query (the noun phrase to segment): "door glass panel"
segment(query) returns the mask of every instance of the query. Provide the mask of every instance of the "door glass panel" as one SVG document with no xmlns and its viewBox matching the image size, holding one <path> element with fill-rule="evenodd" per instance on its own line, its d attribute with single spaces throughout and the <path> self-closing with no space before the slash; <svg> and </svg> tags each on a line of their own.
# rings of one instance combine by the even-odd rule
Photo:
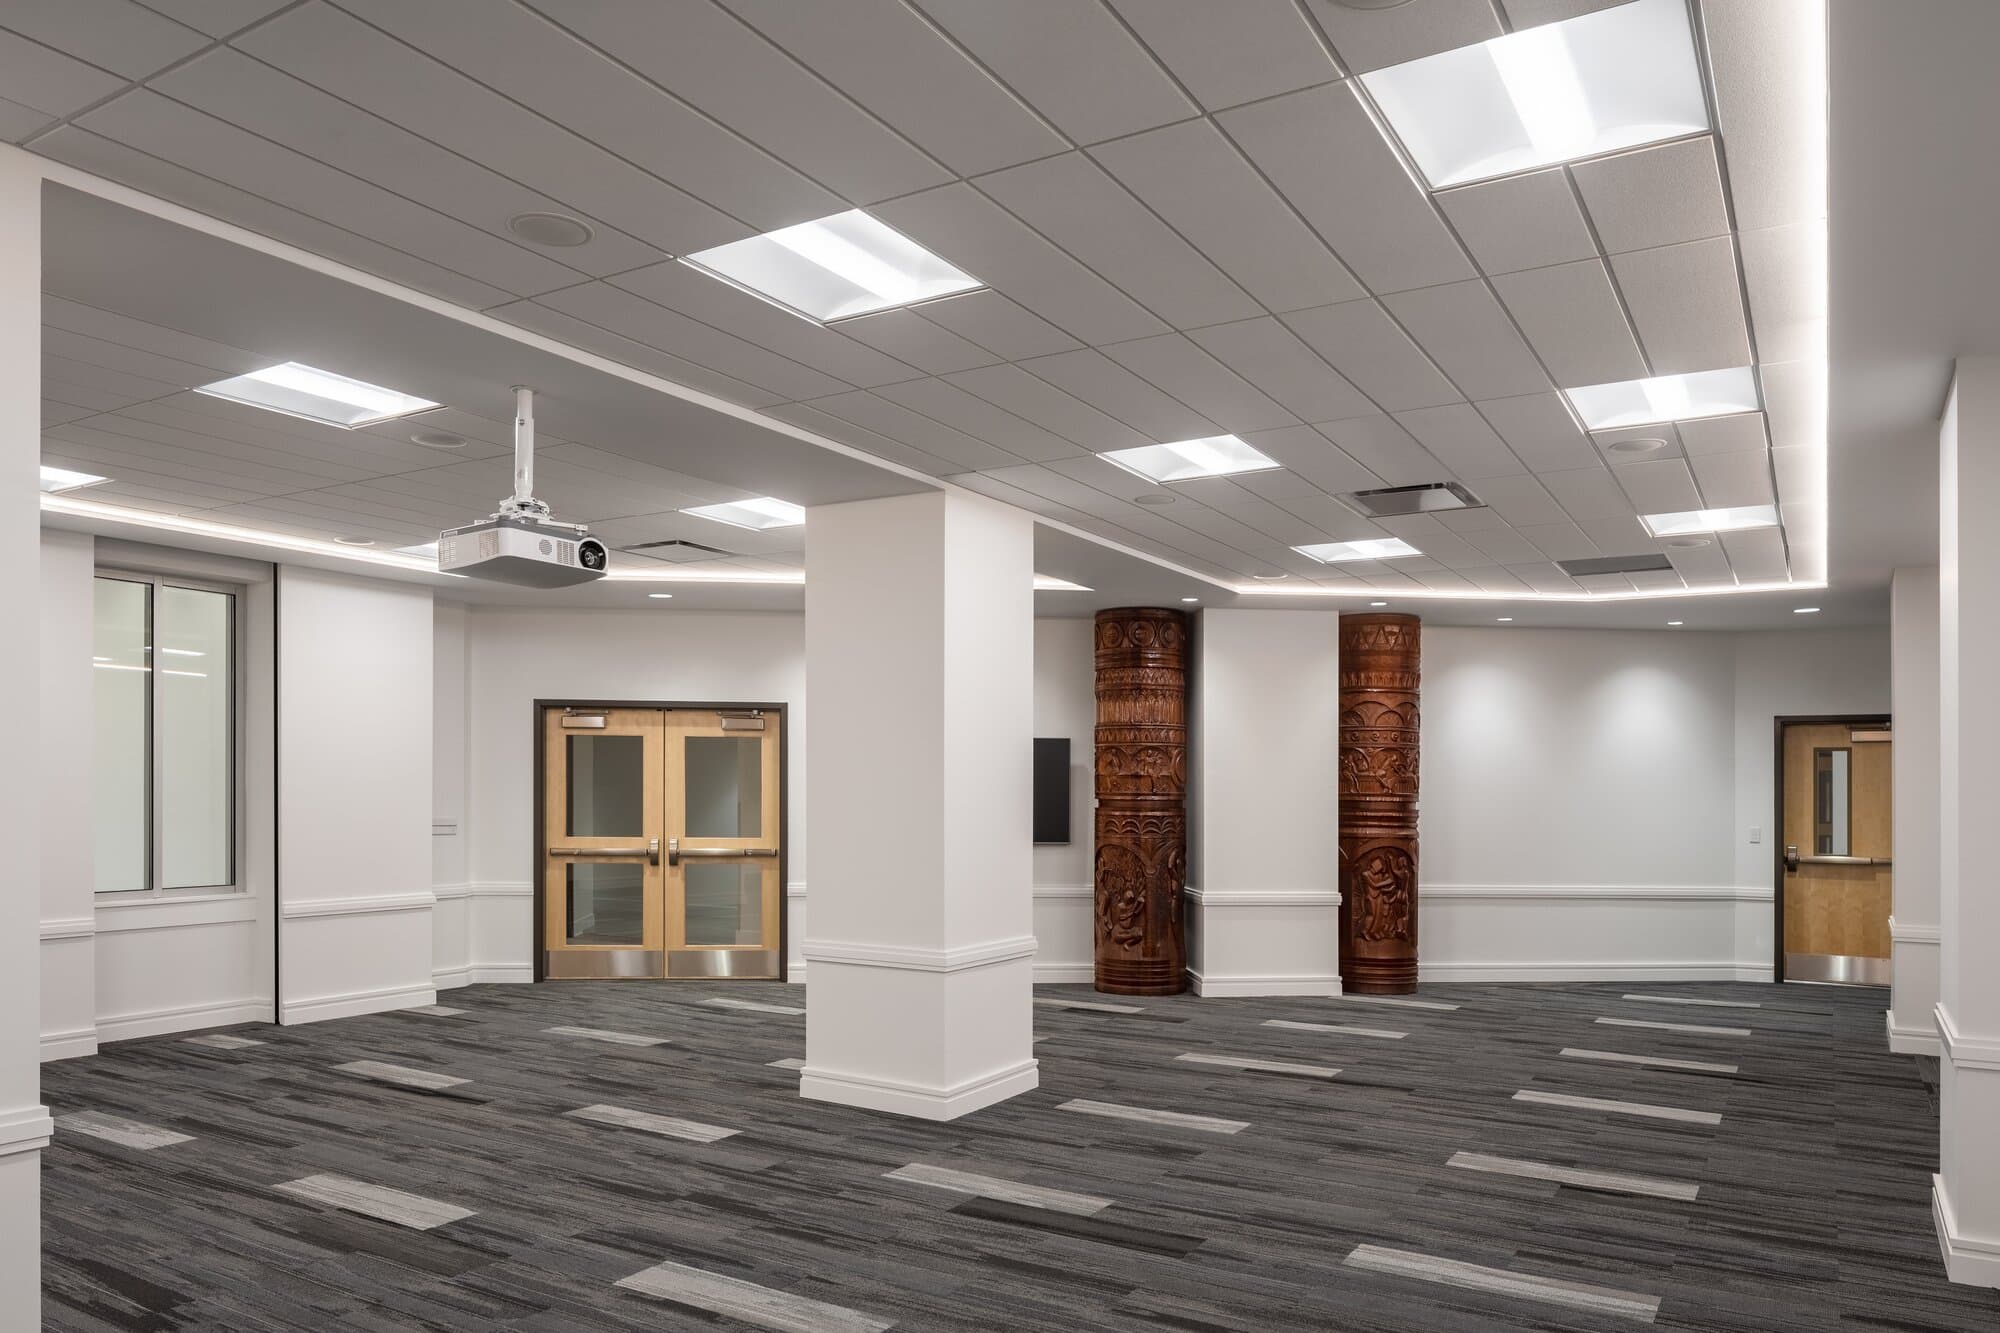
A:
<svg viewBox="0 0 2000 1333">
<path fill-rule="evenodd" d="M 566 929 L 567 943 L 583 945 L 644 945 L 644 867 L 638 864 L 584 862 L 568 865 Z"/>
<path fill-rule="evenodd" d="M 1815 855 L 1851 855 L 1850 820 L 1851 780 L 1849 749 L 1817 748 L 1814 753 L 1815 807 Z"/>
<path fill-rule="evenodd" d="M 763 823 L 762 737 L 688 737 L 685 742 L 686 824 L 688 838 L 755 838 L 761 834 Z"/>
<path fill-rule="evenodd" d="M 721 861 L 686 861 L 685 911 L 685 936 L 688 946 L 763 945 L 762 868 L 756 863 Z"/>
<path fill-rule="evenodd" d="M 574 837 L 638 837 L 645 834 L 644 790 L 645 740 L 640 736 L 589 736 L 573 735 L 564 737 L 568 753 L 568 835 Z"/>
<path fill-rule="evenodd" d="M 233 597 L 223 593 L 165 585 L 157 596 L 158 742 L 160 773 L 160 820 L 161 886 L 169 889 L 228 885 L 233 882 L 234 732 L 231 640 Z"/>
<path fill-rule="evenodd" d="M 94 584 L 93 672 L 95 735 L 93 782 L 93 855 L 95 888 L 99 892 L 144 890 L 150 887 L 149 734 L 151 723 L 151 585 L 132 581 L 98 577 Z"/>
</svg>

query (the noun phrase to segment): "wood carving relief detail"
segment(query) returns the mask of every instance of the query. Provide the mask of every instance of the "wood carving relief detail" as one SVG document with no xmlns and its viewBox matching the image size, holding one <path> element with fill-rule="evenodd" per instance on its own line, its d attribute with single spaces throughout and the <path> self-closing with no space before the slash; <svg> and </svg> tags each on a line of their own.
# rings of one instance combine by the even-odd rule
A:
<svg viewBox="0 0 2000 1333">
<path fill-rule="evenodd" d="M 1166 609 L 1128 608 L 1099 612 L 1095 629 L 1096 700 L 1095 763 L 1095 976 L 1098 991 L 1156 996 L 1186 989 L 1182 895 L 1186 870 L 1186 810 L 1187 619 L 1183 613 Z"/>
<path fill-rule="evenodd" d="M 1420 621 L 1411 615 L 1353 614 L 1340 617 L 1339 795 L 1340 845 L 1340 948 L 1344 989 L 1358 993 L 1394 994 L 1414 991 L 1417 979 L 1418 804 L 1420 768 Z"/>
</svg>

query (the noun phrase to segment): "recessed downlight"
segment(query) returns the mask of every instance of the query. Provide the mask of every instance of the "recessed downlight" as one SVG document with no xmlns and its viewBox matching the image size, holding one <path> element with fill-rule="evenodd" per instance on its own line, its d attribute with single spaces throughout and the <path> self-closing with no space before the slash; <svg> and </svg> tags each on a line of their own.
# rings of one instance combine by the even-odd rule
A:
<svg viewBox="0 0 2000 1333">
<path fill-rule="evenodd" d="M 1496 623 L 1512 623 L 1514 617 L 1506 616 L 1496 618 Z"/>
<path fill-rule="evenodd" d="M 1680 620 L 1673 620 L 1666 623 L 1670 627 L 1679 627 L 1685 623 Z"/>
<path fill-rule="evenodd" d="M 1665 539 L 1660 543 L 1669 549 L 1684 550 L 1704 548 L 1713 545 L 1713 539 L 1708 536 L 1679 536 Z"/>
<path fill-rule="evenodd" d="M 675 594 L 664 592 L 653 592 L 646 595 L 651 599 L 664 600 L 672 599 Z"/>
<path fill-rule="evenodd" d="M 1668 447 L 1669 442 L 1663 438 L 1653 437 L 1643 437 L 1617 440 L 1604 445 L 1606 453 L 1628 456 L 1652 453 Z"/>
<path fill-rule="evenodd" d="M 1372 601 L 1368 604 L 1373 608 L 1382 608 L 1386 607 L 1390 604 L 1385 601 Z"/>
<path fill-rule="evenodd" d="M 411 443 L 428 449 L 445 450 L 457 450 L 465 448 L 469 442 L 466 437 L 451 432 L 436 430 L 425 430 L 412 433 L 409 438 Z"/>
<path fill-rule="evenodd" d="M 1256 572 L 1252 574 L 1253 579 L 1272 582 L 1285 580 L 1291 576 L 1286 572 Z"/>
<path fill-rule="evenodd" d="M 1180 599 L 1183 603 L 1198 603 L 1200 599 L 1194 596 L 1185 596 Z"/>
<path fill-rule="evenodd" d="M 340 545 L 356 547 L 367 547 L 375 545 L 375 539 L 369 537 L 350 535 L 335 536 L 334 541 Z"/>
<path fill-rule="evenodd" d="M 508 228 L 519 239 L 545 247 L 572 248 L 584 245 L 594 239 L 595 231 L 586 221 L 569 215 L 542 211 L 531 211 L 518 214 L 509 219 Z"/>
<path fill-rule="evenodd" d="M 1820 612 L 1821 608 L 1816 606 L 1795 608 L 1793 614 L 1816 614 Z"/>
</svg>

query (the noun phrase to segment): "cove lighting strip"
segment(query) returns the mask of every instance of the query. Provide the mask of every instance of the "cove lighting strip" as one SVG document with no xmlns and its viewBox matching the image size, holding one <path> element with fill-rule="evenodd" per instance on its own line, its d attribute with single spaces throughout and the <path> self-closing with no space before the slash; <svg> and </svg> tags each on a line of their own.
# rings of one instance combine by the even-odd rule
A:
<svg viewBox="0 0 2000 1333">
<path fill-rule="evenodd" d="M 1245 596 L 1308 597 L 1336 597 L 1379 599 L 1522 603 L 1596 603 L 1727 596 L 1766 592 L 1797 592 L 1825 590 L 1828 585 L 1825 581 L 1775 582 L 1697 587 L 1664 587 L 1615 592 L 1539 592 L 1528 590 L 1454 590 L 1422 588 L 1346 587 L 1334 588 L 1308 583 L 1290 584 L 1225 585 L 1231 591 Z"/>
</svg>

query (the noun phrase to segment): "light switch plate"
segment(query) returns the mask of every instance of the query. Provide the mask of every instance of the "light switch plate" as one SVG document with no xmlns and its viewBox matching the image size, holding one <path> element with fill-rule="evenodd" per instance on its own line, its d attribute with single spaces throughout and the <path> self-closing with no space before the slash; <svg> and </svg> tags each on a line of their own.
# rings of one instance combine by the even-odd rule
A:
<svg viewBox="0 0 2000 1333">
<path fill-rule="evenodd" d="M 1749 843 L 1756 844 L 1761 843 L 1763 830 L 1760 826 L 1752 826 L 1749 830 Z"/>
</svg>

